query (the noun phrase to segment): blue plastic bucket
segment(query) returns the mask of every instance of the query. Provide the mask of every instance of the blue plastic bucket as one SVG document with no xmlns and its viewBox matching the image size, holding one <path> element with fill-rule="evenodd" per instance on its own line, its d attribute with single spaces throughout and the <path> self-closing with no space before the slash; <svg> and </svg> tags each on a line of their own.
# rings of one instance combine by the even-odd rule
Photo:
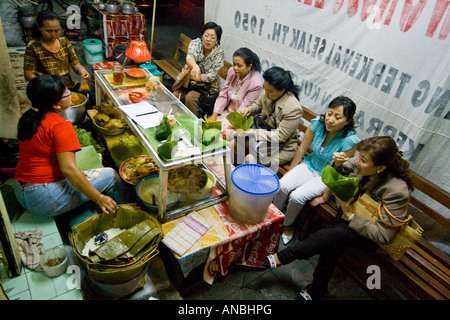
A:
<svg viewBox="0 0 450 320">
<path fill-rule="evenodd" d="M 231 174 L 231 182 L 229 204 L 229 212 L 232 217 L 242 223 L 247 224 L 256 224 L 264 220 L 266 216 L 270 205 L 277 193 L 280 187 L 280 183 L 276 174 L 268 168 L 258 164 L 243 164 L 235 168 Z"/>
<path fill-rule="evenodd" d="M 105 49 L 103 44 L 101 40 L 97 39 L 87 39 L 83 41 L 85 52 L 85 59 L 86 63 L 90 64 L 99 63 L 103 62 L 104 60 L 103 52 L 105 52 Z"/>
</svg>

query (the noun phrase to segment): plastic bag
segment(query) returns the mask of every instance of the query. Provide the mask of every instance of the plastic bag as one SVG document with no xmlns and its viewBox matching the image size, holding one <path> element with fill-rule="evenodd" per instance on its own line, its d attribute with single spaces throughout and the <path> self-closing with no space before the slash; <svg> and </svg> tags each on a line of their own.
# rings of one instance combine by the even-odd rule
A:
<svg viewBox="0 0 450 320">
<path fill-rule="evenodd" d="M 347 201 L 355 196 L 359 189 L 359 179 L 355 177 L 346 177 L 337 172 L 335 169 L 328 165 L 323 169 L 321 178 L 324 184 L 327 185 L 336 196 L 343 201 Z"/>
<path fill-rule="evenodd" d="M 90 91 L 90 88 L 88 84 L 86 79 L 82 78 L 81 78 L 79 90 L 80 92 L 83 91 Z"/>
</svg>

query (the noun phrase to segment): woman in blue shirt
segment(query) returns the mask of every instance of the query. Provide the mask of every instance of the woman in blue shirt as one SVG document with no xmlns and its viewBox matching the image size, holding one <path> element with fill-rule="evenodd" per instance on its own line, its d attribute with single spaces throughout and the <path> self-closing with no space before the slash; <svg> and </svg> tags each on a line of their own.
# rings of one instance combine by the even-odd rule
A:
<svg viewBox="0 0 450 320">
<path fill-rule="evenodd" d="M 332 100 L 329 105 L 326 113 L 317 117 L 311 121 L 311 125 L 307 130 L 301 143 L 290 165 L 290 169 L 283 177 L 280 181 L 280 189 L 274 201 L 274 205 L 285 213 L 284 230 L 282 238 L 283 243 L 287 244 L 292 238 L 293 234 L 293 224 L 299 213 L 307 201 L 320 196 L 322 202 L 326 201 L 327 194 L 323 194 L 326 187 L 321 178 L 321 173 L 324 167 L 332 162 L 334 153 L 337 159 L 347 159 L 353 157 L 356 151 L 356 144 L 360 141 L 356 135 L 353 118 L 356 110 L 356 106 L 352 100 L 347 97 L 339 96 Z M 313 152 L 302 161 L 303 157 L 311 145 Z"/>
</svg>

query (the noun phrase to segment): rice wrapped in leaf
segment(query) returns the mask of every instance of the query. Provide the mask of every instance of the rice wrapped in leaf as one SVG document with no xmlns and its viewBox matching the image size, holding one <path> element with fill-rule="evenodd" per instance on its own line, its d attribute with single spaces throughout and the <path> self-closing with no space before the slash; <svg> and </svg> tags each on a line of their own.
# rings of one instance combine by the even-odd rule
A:
<svg viewBox="0 0 450 320">
<path fill-rule="evenodd" d="M 202 125 L 202 144 L 207 146 L 208 145 L 216 141 L 218 141 L 221 131 L 222 127 L 222 125 L 220 121 L 215 121 L 205 120 Z"/>
<path fill-rule="evenodd" d="M 157 150 L 158 154 L 162 156 L 166 159 L 171 159 L 173 154 L 175 154 L 177 150 L 178 141 L 174 141 L 170 140 L 165 142 L 157 148 Z"/>
<path fill-rule="evenodd" d="M 230 112 L 226 117 L 227 119 L 233 127 L 235 129 L 241 129 L 244 131 L 246 131 L 251 128 L 251 127 L 253 123 L 253 117 L 251 116 L 248 118 L 238 112 Z"/>
<path fill-rule="evenodd" d="M 165 140 L 172 134 L 172 130 L 169 119 L 168 118 L 167 113 L 165 113 L 161 122 L 156 129 L 155 136 L 156 139 L 160 141 Z"/>
</svg>

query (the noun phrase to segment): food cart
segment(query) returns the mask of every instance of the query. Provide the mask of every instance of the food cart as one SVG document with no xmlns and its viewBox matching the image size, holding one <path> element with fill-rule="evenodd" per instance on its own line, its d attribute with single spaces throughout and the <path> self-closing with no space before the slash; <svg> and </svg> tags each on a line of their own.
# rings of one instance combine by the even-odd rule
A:
<svg viewBox="0 0 450 320">
<path fill-rule="evenodd" d="M 130 77 L 126 74 L 124 82 L 120 85 L 114 85 L 113 74 L 111 70 L 96 70 L 95 75 L 95 86 L 97 105 L 101 103 L 105 96 L 115 107 L 121 111 L 129 127 L 159 168 L 159 183 L 158 194 L 156 198 L 158 218 L 162 223 L 185 215 L 194 210 L 202 209 L 227 200 L 229 193 L 227 180 L 232 166 L 226 158 L 230 151 L 225 140 L 221 139 L 207 146 L 201 144 L 196 138 L 201 121 L 188 109 L 161 83 L 145 69 L 145 77 L 138 79 Z M 140 92 L 145 96 L 144 100 L 163 114 L 170 114 L 174 116 L 173 129 L 186 129 L 190 141 L 182 140 L 198 148 L 198 153 L 181 155 L 168 159 L 160 155 L 157 150 L 161 143 L 155 138 L 155 127 L 144 128 L 137 124 L 127 113 L 123 112 L 122 107 L 130 107 L 131 103 L 129 92 Z M 168 183 L 169 171 L 190 164 L 194 164 L 214 175 L 215 179 L 214 191 L 203 198 L 190 198 L 181 196 L 175 204 L 167 204 L 168 194 Z M 213 171 L 209 170 L 205 161 L 213 157 L 223 163 L 225 176 L 224 182 L 218 178 Z M 151 87 L 147 84 L 151 78 Z"/>
</svg>

